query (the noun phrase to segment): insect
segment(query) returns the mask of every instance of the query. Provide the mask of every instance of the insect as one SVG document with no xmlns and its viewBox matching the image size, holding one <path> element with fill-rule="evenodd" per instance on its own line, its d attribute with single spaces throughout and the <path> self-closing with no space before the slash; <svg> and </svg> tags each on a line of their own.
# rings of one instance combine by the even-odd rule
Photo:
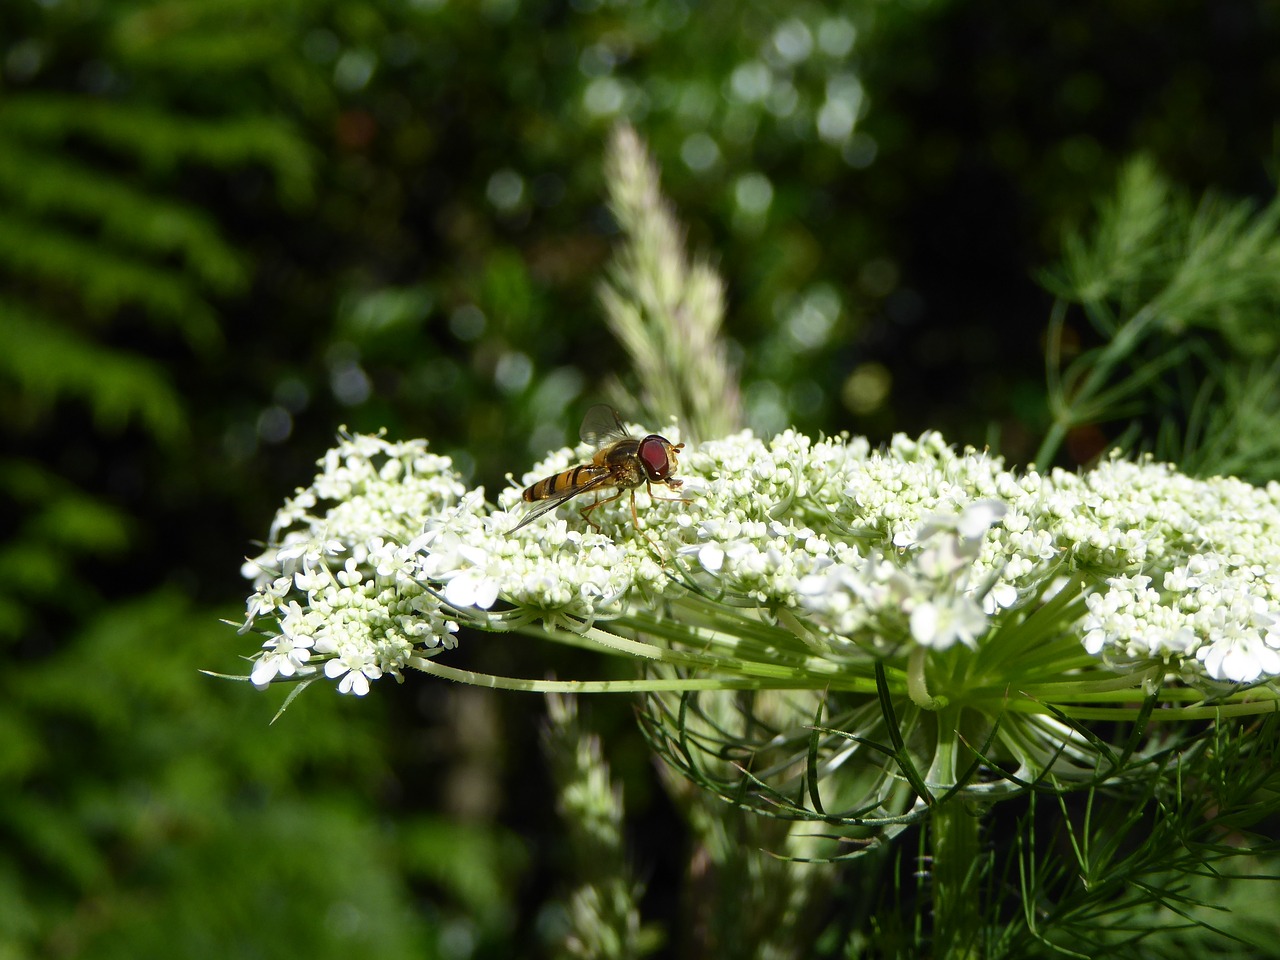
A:
<svg viewBox="0 0 1280 960">
<path fill-rule="evenodd" d="M 598 532 L 601 528 L 590 518 L 590 513 L 603 504 L 619 499 L 625 491 L 630 491 L 633 523 L 640 530 L 635 501 L 635 490 L 643 484 L 647 485 L 652 498 L 687 502 L 678 497 L 655 497 L 652 492 L 652 484 L 663 484 L 676 491 L 684 482 L 671 478 L 678 464 L 677 455 L 685 444 L 672 444 L 662 436 L 651 434 L 639 439 L 628 434 L 616 411 L 607 405 L 599 404 L 590 408 L 585 416 L 579 433 L 583 441 L 598 448 L 591 461 L 538 481 L 523 491 L 522 500 L 533 505 L 513 530 L 520 528 L 571 499 L 587 492 L 617 488 L 612 496 L 600 498 L 580 511 L 582 515 Z"/>
</svg>

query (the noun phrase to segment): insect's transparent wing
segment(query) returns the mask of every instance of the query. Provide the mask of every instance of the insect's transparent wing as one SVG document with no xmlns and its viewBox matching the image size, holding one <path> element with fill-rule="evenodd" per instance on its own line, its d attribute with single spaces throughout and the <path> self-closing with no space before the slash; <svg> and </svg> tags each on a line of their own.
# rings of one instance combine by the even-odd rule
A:
<svg viewBox="0 0 1280 960">
<path fill-rule="evenodd" d="M 596 447 L 602 447 L 614 441 L 627 438 L 629 435 L 616 410 L 606 404 L 598 404 L 591 407 L 586 413 L 580 431 L 580 436 L 583 441 Z"/>
<path fill-rule="evenodd" d="M 599 488 L 609 486 L 611 478 L 607 472 L 602 472 L 584 483 L 567 489 L 544 499 L 525 504 L 523 517 L 510 531 L 516 531 L 540 517 L 579 495 Z"/>
</svg>

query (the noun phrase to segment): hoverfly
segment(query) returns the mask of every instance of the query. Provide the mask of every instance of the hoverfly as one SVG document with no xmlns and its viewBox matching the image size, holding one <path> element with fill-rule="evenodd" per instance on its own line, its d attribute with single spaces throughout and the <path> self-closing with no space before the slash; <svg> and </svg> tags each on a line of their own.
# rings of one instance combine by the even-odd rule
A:
<svg viewBox="0 0 1280 960">
<path fill-rule="evenodd" d="M 635 501 L 635 490 L 643 484 L 648 485 L 651 498 L 687 502 L 680 498 L 655 497 L 652 493 L 652 484 L 663 484 L 677 491 L 684 481 L 672 478 L 683 443 L 674 445 L 661 436 L 652 433 L 639 440 L 629 435 L 616 411 L 607 405 L 597 404 L 587 411 L 579 433 L 583 441 L 598 448 L 591 461 L 538 481 L 523 491 L 522 498 L 527 503 L 534 504 L 512 531 L 518 529 L 580 494 L 615 487 L 617 492 L 580 510 L 582 515 L 598 532 L 601 528 L 589 516 L 597 507 L 621 497 L 624 491 L 630 491 L 633 524 L 640 531 Z"/>
</svg>

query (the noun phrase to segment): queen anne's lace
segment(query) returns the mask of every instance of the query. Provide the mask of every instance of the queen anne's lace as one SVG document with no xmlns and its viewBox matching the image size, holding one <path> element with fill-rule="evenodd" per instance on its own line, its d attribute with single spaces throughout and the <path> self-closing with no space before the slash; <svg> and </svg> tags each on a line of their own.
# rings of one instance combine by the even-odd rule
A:
<svg viewBox="0 0 1280 960">
<path fill-rule="evenodd" d="M 636 494 L 643 533 L 633 527 L 628 494 L 593 514 L 601 533 L 584 522 L 573 502 L 517 531 L 520 487 L 502 490 L 495 509 L 461 483 L 448 458 L 431 454 L 422 441 L 393 444 L 378 436 L 346 436 L 324 458 L 314 483 L 284 503 L 272 527 L 270 548 L 244 568 L 255 583 L 244 628 L 271 623 L 250 677 L 258 686 L 323 670 L 345 692 L 364 694 L 370 681 L 453 646 L 459 619 L 499 628 L 541 617 L 562 624 L 589 622 L 652 606 L 696 587 L 706 595 L 796 614 L 833 655 L 883 655 L 909 648 L 979 650 L 1005 619 L 1043 603 L 1066 578 L 1082 579 L 1087 608 L 1071 629 L 1101 665 L 1162 664 L 1185 678 L 1245 682 L 1280 677 L 1280 484 L 1258 489 L 1231 478 L 1192 479 L 1161 463 L 1112 459 L 1087 472 L 1013 473 L 985 452 L 951 449 L 937 433 L 895 438 L 886 450 L 872 451 L 864 439 L 818 439 L 787 431 L 766 443 L 747 432 L 687 449 L 680 458 L 683 504 Z M 522 478 L 521 487 L 590 456 L 583 448 L 556 452 Z"/>
</svg>

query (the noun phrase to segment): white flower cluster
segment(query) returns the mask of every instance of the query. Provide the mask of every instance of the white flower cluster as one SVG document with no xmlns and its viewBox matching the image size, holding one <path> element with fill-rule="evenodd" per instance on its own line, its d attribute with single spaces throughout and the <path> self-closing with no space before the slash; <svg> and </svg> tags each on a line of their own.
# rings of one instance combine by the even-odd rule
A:
<svg viewBox="0 0 1280 960">
<path fill-rule="evenodd" d="M 723 590 L 749 595 L 761 603 L 799 608 L 839 643 L 855 642 L 878 653 L 907 642 L 942 651 L 956 642 L 975 648 L 1004 614 L 1043 600 L 1066 575 L 1086 577 L 1088 613 L 1076 627 L 1087 651 L 1117 664 L 1159 660 L 1224 681 L 1245 682 L 1280 676 L 1280 483 L 1259 489 L 1233 478 L 1193 479 L 1160 462 L 1112 459 L 1087 472 L 1011 473 L 997 459 L 975 451 L 957 452 L 932 432 L 915 441 L 899 435 L 885 451 L 870 452 L 864 440 L 820 440 L 786 431 L 767 444 L 746 435 L 705 445 L 685 458 L 689 468 L 709 478 L 705 494 L 690 511 L 699 517 L 682 547 Z"/>
<path fill-rule="evenodd" d="M 1121 660 L 1195 658 L 1212 679 L 1244 683 L 1280 676 L 1280 483 L 1260 489 L 1228 477 L 1199 481 L 1177 474 L 1165 465 L 1113 461 L 1096 471 L 1086 503 L 1102 519 L 1132 529 L 1131 550 L 1138 556 L 1133 573 L 1110 576 L 1105 589 L 1088 596 L 1089 612 L 1083 623 L 1085 649 Z M 1110 491 L 1128 488 L 1129 496 L 1111 498 Z"/>
<path fill-rule="evenodd" d="M 479 498 L 464 502 L 465 488 L 454 473 L 449 459 L 428 452 L 424 441 L 391 443 L 377 436 L 343 436 L 319 463 L 322 469 L 310 487 L 299 490 L 276 514 L 267 551 L 244 564 L 244 574 L 254 580 L 256 592 L 249 597 L 244 632 L 262 618 L 274 624 L 249 676 L 261 688 L 275 679 L 313 674 L 321 662 L 326 676 L 339 681 L 340 692 L 364 695 L 371 681 L 387 673 L 397 676 L 410 656 L 425 649 L 452 646 L 457 623 L 446 615 L 436 597 L 416 578 L 419 556 L 412 542 L 422 531 L 423 517 L 477 509 Z"/>
<path fill-rule="evenodd" d="M 521 487 L 506 488 L 491 511 L 479 490 L 466 492 L 445 458 L 429 454 L 423 443 L 392 444 L 376 437 L 348 437 L 326 457 L 315 483 L 285 504 L 273 527 L 270 549 L 246 568 L 256 581 L 247 626 L 265 615 L 277 624 L 252 671 L 255 684 L 323 669 L 345 692 L 364 693 L 371 679 L 451 645 L 460 618 L 497 630 L 538 618 L 569 626 L 652 606 L 696 588 L 705 595 L 766 608 L 803 624 L 826 657 L 882 655 L 905 649 L 979 648 L 1009 618 L 1039 605 L 1069 578 L 1084 578 L 1087 612 L 1070 627 L 1088 652 L 1108 663 L 1163 662 L 1187 675 L 1239 682 L 1280 676 L 1280 486 L 1258 489 L 1232 479 L 1194 480 L 1158 463 L 1113 459 L 1086 473 L 1013 473 L 981 451 L 957 451 L 932 432 L 916 440 L 900 436 L 879 452 L 860 439 L 816 440 L 788 430 L 767 443 L 746 432 L 681 452 L 679 503 L 665 487 L 634 492 L 641 529 L 632 522 L 630 490 L 592 514 L 603 530 L 591 528 L 572 502 L 518 530 Z M 592 450 L 557 451 L 523 477 L 520 487 L 589 459 Z"/>
<path fill-rule="evenodd" d="M 712 478 L 695 508 L 701 517 L 684 536 L 681 550 L 717 581 L 714 588 L 772 607 L 795 608 L 824 629 L 834 652 L 843 647 L 881 653 L 908 640 L 940 650 L 958 641 L 972 647 L 987 628 L 987 617 L 996 601 L 1012 602 L 1017 592 L 1009 581 L 996 582 L 996 570 L 1007 565 L 984 536 L 995 521 L 1010 512 L 999 496 L 1001 472 L 993 459 L 975 454 L 959 456 L 934 433 L 916 442 L 899 436 L 886 452 L 872 452 L 864 439 L 815 441 L 788 430 L 766 445 L 748 434 L 704 445 L 687 458 L 689 468 Z M 1057 555 L 1043 538 L 1017 535 L 1010 544 L 1020 561 L 1012 566 L 1029 580 Z"/>
<path fill-rule="evenodd" d="M 245 564 L 244 573 L 255 583 L 242 633 L 256 627 L 267 635 L 249 676 L 256 686 L 322 671 L 345 693 L 363 695 L 382 674 L 397 676 L 412 657 L 431 656 L 453 647 L 461 618 L 498 630 L 536 618 L 574 625 L 620 611 L 637 583 L 659 584 L 666 576 L 655 557 L 592 530 L 585 532 L 553 517 L 512 535 L 516 514 L 490 512 L 481 489 L 466 491 L 448 458 L 429 453 L 424 441 L 392 443 L 378 436 L 345 436 L 321 461 L 315 481 L 286 502 L 273 521 L 268 549 Z M 552 472 L 569 464 L 572 451 L 563 451 L 540 469 Z"/>
</svg>

